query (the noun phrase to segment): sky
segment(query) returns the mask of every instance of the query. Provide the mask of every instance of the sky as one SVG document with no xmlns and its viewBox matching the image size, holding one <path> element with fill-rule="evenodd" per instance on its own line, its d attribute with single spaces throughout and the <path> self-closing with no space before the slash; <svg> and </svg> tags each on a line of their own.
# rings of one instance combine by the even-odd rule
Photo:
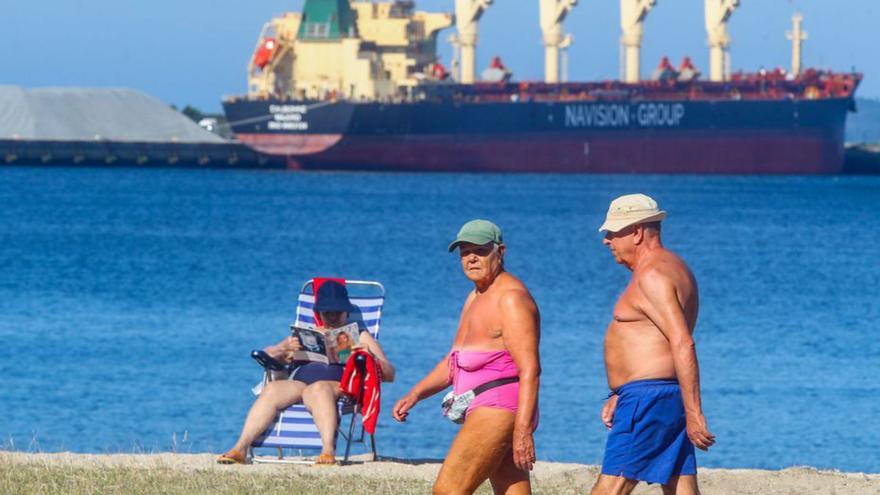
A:
<svg viewBox="0 0 880 495">
<path fill-rule="evenodd" d="M 0 85 L 9 84 L 28 88 L 58 86 L 95 87 L 125 87 L 141 90 L 176 106 L 192 105 L 206 112 L 219 111 L 222 97 L 246 93 L 246 66 L 263 23 L 283 12 L 300 10 L 303 0 L 0 0 Z M 730 21 L 732 70 L 755 71 L 762 67 L 791 67 L 791 43 L 785 38 L 794 11 L 802 12 L 808 37 L 804 45 L 804 66 L 847 71 L 855 69 L 866 74 L 858 96 L 880 99 L 880 0 L 742 0 Z M 540 80 L 543 76 L 543 57 L 537 0 L 496 0 L 482 17 L 477 52 L 478 74 L 494 55 L 500 55 L 517 80 Z M 619 78 L 619 0 L 581 0 L 565 21 L 565 30 L 575 38 L 569 53 L 569 81 Z M 658 0 L 645 21 L 641 73 L 648 76 L 664 54 L 676 64 L 687 54 L 706 75 L 708 71 L 708 52 L 701 0 Z M 453 12 L 454 0 L 416 0 L 420 10 Z M 440 34 L 441 61 L 448 65 L 453 53 L 445 39 L 453 32 L 451 28 Z"/>
</svg>

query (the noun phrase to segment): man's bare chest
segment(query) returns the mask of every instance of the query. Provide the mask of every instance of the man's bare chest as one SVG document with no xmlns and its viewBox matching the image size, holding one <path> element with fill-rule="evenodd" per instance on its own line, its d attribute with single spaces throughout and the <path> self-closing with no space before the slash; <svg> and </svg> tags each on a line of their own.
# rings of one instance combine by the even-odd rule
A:
<svg viewBox="0 0 880 495">
<path fill-rule="evenodd" d="M 630 284 L 624 291 L 618 299 L 613 310 L 613 321 L 621 323 L 642 321 L 648 318 L 640 308 L 642 303 L 642 296 L 634 284 Z"/>
</svg>

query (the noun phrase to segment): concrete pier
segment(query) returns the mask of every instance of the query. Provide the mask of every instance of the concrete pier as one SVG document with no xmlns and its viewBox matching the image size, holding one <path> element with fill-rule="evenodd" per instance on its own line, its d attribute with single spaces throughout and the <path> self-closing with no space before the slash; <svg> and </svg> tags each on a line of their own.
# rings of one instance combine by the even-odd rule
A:
<svg viewBox="0 0 880 495">
<path fill-rule="evenodd" d="M 141 167 L 233 168 L 286 168 L 283 158 L 268 156 L 257 152 L 236 141 L 208 143 L 91 141 L 10 140 L 0 138 L 0 165 L 106 166 Z"/>
</svg>

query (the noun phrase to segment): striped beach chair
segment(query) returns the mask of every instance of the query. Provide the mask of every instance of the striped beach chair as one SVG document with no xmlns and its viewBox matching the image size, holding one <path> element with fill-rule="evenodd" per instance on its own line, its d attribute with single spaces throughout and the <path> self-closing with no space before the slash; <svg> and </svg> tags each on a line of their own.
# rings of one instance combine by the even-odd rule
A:
<svg viewBox="0 0 880 495">
<path fill-rule="evenodd" d="M 303 404 L 294 404 L 278 414 L 274 422 L 251 446 L 250 453 L 253 462 L 278 463 L 310 463 L 311 461 L 284 458 L 285 451 L 296 451 L 301 458 L 304 451 L 321 449 L 320 435 L 311 415 Z M 382 313 L 385 297 L 385 290 L 381 283 L 370 281 L 344 280 L 349 293 L 350 302 L 358 309 L 349 315 L 349 323 L 357 322 L 361 328 L 367 329 L 374 338 L 378 339 Z M 337 445 L 340 435 L 346 442 L 343 464 L 348 463 L 352 443 L 364 443 L 365 432 L 361 423 L 359 435 L 356 432 L 356 423 L 360 423 L 358 419 L 358 405 L 354 403 L 346 396 L 342 396 L 338 404 Z M 308 280 L 299 292 L 294 326 L 307 328 L 315 326 L 314 303 L 314 280 Z M 256 456 L 253 451 L 258 448 L 275 448 L 277 453 L 274 457 Z M 378 459 L 374 435 L 369 435 L 374 460 Z M 272 379 L 272 373 L 268 368 L 264 374 L 263 385 Z M 349 421 L 347 433 L 341 423 L 344 417 Z M 255 359 L 260 360 L 255 354 Z"/>
</svg>

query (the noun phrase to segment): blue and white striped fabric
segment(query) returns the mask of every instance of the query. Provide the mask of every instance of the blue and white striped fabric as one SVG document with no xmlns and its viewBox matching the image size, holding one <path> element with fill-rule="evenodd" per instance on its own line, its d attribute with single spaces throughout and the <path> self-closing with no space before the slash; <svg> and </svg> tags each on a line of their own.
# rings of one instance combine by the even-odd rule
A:
<svg viewBox="0 0 880 495">
<path fill-rule="evenodd" d="M 283 411 L 276 417 L 275 424 L 253 442 L 252 447 L 275 447 L 301 449 L 315 449 L 320 450 L 322 446 L 320 436 L 312 416 L 303 404 L 295 404 Z M 340 401 L 337 419 L 341 418 L 345 414 L 353 413 L 353 406 Z"/>
<path fill-rule="evenodd" d="M 280 413 L 272 427 L 254 441 L 251 447 L 283 447 L 313 449 L 321 449 L 321 443 L 320 436 L 310 414 L 304 405 L 298 404 L 290 407 Z"/>
<path fill-rule="evenodd" d="M 269 447 L 307 450 L 312 449 L 321 450 L 321 442 L 319 433 L 311 415 L 303 404 L 295 404 L 278 414 L 273 425 L 254 441 L 251 447 Z M 370 297 L 350 296 L 350 300 L 359 310 L 350 314 L 349 323 L 358 321 L 360 328 L 366 328 L 374 338 L 378 338 L 382 310 L 384 303 L 384 286 L 375 282 L 347 281 L 346 285 L 352 288 L 358 287 L 372 289 L 380 295 Z M 314 308 L 315 296 L 309 293 L 312 285 L 309 281 L 303 288 L 298 297 L 296 312 L 295 326 L 304 327 L 315 327 Z M 338 405 L 338 421 L 344 415 L 354 413 L 354 405 L 341 399 Z M 255 457 L 255 461 L 261 460 Z"/>
</svg>

